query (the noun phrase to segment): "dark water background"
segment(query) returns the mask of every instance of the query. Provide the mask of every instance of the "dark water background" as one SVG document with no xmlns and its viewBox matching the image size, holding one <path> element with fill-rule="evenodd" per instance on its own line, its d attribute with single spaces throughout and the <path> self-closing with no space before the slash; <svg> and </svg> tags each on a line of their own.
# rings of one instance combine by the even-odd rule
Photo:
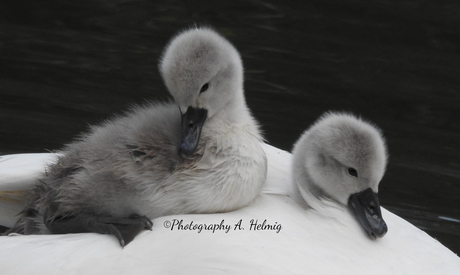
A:
<svg viewBox="0 0 460 275">
<path fill-rule="evenodd" d="M 456 253 L 460 253 L 460 1 L 403 1 L 314 0 L 306 1 L 128 1 L 92 0 L 74 1 L 20 0 L 0 2 L 0 153 L 42 152 L 58 149 L 87 127 L 146 99 L 165 100 L 169 97 L 158 73 L 157 62 L 165 44 L 177 31 L 196 24 L 213 26 L 233 43 L 241 53 L 245 67 L 245 87 L 248 104 L 263 127 L 268 143 L 288 151 L 302 131 L 326 110 L 344 110 L 358 114 L 380 126 L 386 137 L 390 154 L 389 166 L 380 187 L 381 204 L 435 237 Z"/>
</svg>

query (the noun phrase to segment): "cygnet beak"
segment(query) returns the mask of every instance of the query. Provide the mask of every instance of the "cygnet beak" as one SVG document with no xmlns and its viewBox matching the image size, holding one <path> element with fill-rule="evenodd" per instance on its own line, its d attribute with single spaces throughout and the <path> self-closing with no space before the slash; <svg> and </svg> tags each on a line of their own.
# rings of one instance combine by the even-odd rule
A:
<svg viewBox="0 0 460 275">
<path fill-rule="evenodd" d="M 180 142 L 178 146 L 178 152 L 181 157 L 186 158 L 192 155 L 195 151 L 199 141 L 201 133 L 202 128 L 207 118 L 207 109 L 195 108 L 189 106 L 185 114 L 182 114 L 181 126 L 182 130 L 182 137 Z"/>
<path fill-rule="evenodd" d="M 349 197 L 348 204 L 349 208 L 355 215 L 358 219 L 361 225 L 371 238 L 374 239 L 383 237 L 387 232 L 388 228 L 385 222 L 382 217 L 379 201 L 378 195 L 373 192 L 371 188 L 366 189 L 366 190 L 353 194 Z"/>
</svg>

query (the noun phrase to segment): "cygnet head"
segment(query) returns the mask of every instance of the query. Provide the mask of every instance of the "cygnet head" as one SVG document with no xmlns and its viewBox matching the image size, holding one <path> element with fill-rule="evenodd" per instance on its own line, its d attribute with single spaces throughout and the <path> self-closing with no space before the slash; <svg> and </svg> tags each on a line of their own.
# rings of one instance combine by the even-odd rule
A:
<svg viewBox="0 0 460 275">
<path fill-rule="evenodd" d="M 236 49 L 224 38 L 209 28 L 196 28 L 187 30 L 175 36 L 166 48 L 159 66 L 165 84 L 178 105 L 182 114 L 182 127 L 183 137 L 179 150 L 182 156 L 191 155 L 196 148 L 202 128 L 206 119 L 210 119 L 224 110 L 230 111 L 229 117 L 233 111 L 228 109 L 240 107 L 245 108 L 243 93 L 243 69 L 240 56 Z"/>
<path fill-rule="evenodd" d="M 333 199 L 349 208 L 357 217 L 365 231 L 372 237 L 383 237 L 387 231 L 387 227 L 381 216 L 380 206 L 377 194 L 379 184 L 384 174 L 387 161 L 387 155 L 385 143 L 380 131 L 376 127 L 349 114 L 331 113 L 326 113 L 304 133 L 295 145 L 293 151 L 294 157 L 293 172 L 294 178 L 302 194 L 307 201 L 311 195 L 316 198 L 326 197 Z"/>
</svg>

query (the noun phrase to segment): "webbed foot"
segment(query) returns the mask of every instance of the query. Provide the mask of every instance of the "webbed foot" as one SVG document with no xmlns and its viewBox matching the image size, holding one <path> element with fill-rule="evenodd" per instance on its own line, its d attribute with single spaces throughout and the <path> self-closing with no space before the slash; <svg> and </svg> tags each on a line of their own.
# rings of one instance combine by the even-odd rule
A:
<svg viewBox="0 0 460 275">
<path fill-rule="evenodd" d="M 121 246 L 123 247 L 130 243 L 141 231 L 145 229 L 152 230 L 153 222 L 145 216 L 134 214 L 127 218 L 120 218 L 101 216 L 97 216 L 89 214 L 81 214 L 77 216 L 60 217 L 50 220 L 45 215 L 44 220 L 47 227 L 51 232 L 56 234 L 75 233 L 80 233 L 91 232 L 103 234 L 110 234 L 115 236 L 118 240 Z"/>
</svg>

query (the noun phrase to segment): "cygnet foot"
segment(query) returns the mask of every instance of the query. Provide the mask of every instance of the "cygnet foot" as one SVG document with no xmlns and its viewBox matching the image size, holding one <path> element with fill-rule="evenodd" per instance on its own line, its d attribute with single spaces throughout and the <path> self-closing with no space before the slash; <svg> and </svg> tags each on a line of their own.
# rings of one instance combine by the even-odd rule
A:
<svg viewBox="0 0 460 275">
<path fill-rule="evenodd" d="M 56 234 L 75 233 L 82 233 L 91 232 L 103 234 L 110 234 L 115 236 L 118 240 L 122 248 L 127 245 L 144 229 L 152 230 L 153 222 L 145 216 L 134 214 L 127 218 L 120 218 L 101 216 L 97 216 L 89 214 L 82 214 L 77 216 L 63 217 L 59 217 L 52 220 L 48 220 L 45 214 L 45 223 L 47 227 L 51 232 Z"/>
</svg>

